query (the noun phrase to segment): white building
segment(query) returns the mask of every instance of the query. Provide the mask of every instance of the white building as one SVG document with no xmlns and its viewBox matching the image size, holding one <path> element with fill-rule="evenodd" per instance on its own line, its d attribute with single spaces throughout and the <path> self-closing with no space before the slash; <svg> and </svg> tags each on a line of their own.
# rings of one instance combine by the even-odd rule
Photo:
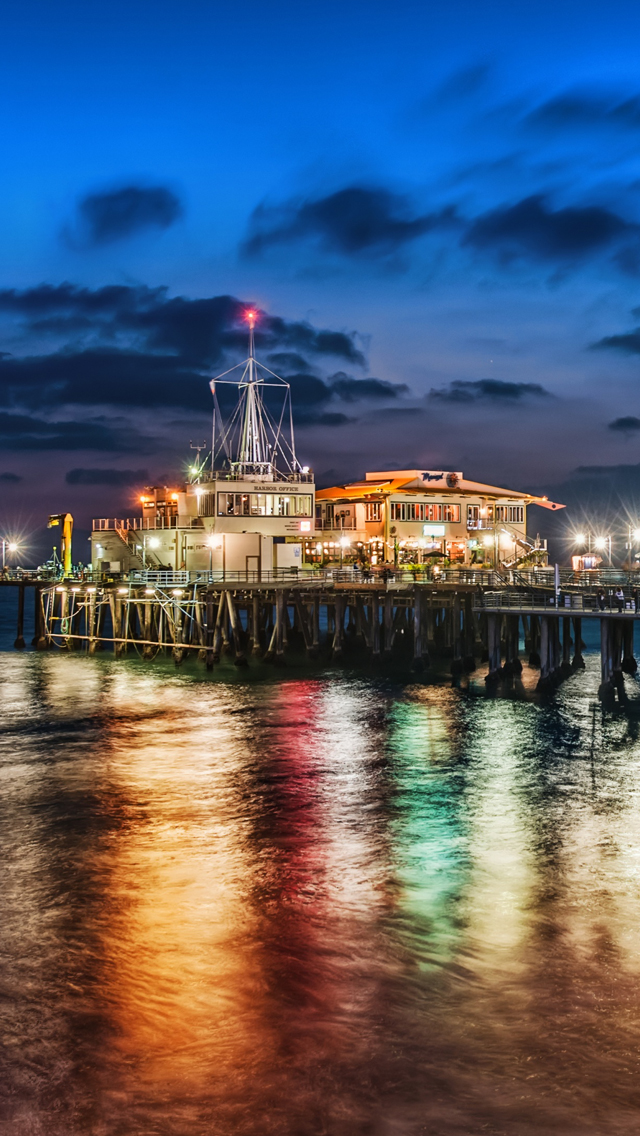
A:
<svg viewBox="0 0 640 1136">
<path fill-rule="evenodd" d="M 366 473 L 364 480 L 319 491 L 317 495 L 316 538 L 305 542 L 306 558 L 327 561 L 361 556 L 372 563 L 424 563 L 446 559 L 452 563 L 516 566 L 523 562 L 546 564 L 546 542 L 527 535 L 527 508 L 533 503 L 551 511 L 565 507 L 544 497 L 469 480 L 461 473 L 441 470 L 399 470 Z"/>
<path fill-rule="evenodd" d="M 139 516 L 95 519 L 91 532 L 93 573 L 127 573 L 134 569 L 230 572 L 262 572 L 301 565 L 303 539 L 314 531 L 315 491 L 313 472 L 299 464 L 295 450 L 289 385 L 255 360 L 253 331 L 256 313 L 249 312 L 250 340 L 248 359 L 210 382 L 215 404 L 213 449 L 210 460 L 193 465 L 187 484 L 149 487 L 141 494 Z M 238 389 L 238 403 L 226 426 L 222 422 L 215 388 L 230 383 Z M 283 402 L 278 422 L 273 418 L 264 398 L 267 390 Z M 240 378 L 230 377 L 239 370 Z"/>
</svg>

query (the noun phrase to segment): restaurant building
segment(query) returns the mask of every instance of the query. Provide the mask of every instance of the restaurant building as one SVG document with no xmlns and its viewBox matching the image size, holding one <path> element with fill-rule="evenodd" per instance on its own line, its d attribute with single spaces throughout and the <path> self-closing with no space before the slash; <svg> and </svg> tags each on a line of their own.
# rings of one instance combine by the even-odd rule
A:
<svg viewBox="0 0 640 1136">
<path fill-rule="evenodd" d="M 542 497 L 469 480 L 460 471 L 414 470 L 367 472 L 363 480 L 316 491 L 315 537 L 305 541 L 305 559 L 318 562 L 359 559 L 366 563 L 421 564 L 444 561 L 454 564 L 514 567 L 523 564 L 547 564 L 546 541 L 527 535 L 527 509 L 533 504 L 552 511 L 565 507 Z"/>
</svg>

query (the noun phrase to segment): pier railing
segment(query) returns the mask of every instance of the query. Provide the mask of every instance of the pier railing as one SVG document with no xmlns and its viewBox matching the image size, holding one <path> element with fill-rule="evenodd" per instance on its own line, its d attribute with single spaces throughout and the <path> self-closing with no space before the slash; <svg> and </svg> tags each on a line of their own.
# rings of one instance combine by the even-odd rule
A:
<svg viewBox="0 0 640 1136">
<path fill-rule="evenodd" d="M 505 589 L 499 590 L 480 590 L 474 598 L 474 609 L 490 611 L 515 611 L 559 615 L 577 615 L 581 613 L 635 615 L 640 602 L 637 590 L 633 593 L 628 589 L 618 596 L 614 590 L 585 592 L 578 591 L 555 594 L 532 591 L 527 592 Z"/>
</svg>

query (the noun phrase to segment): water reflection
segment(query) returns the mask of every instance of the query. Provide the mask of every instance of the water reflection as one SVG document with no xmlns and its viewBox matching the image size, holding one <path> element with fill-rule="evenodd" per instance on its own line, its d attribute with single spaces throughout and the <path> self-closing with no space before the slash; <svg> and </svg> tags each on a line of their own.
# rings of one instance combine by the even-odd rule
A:
<svg viewBox="0 0 640 1136">
<path fill-rule="evenodd" d="M 547 706 L 432 686 L 396 687 L 336 673 L 298 680 L 202 682 L 172 669 L 69 656 L 0 656 L 0 836 L 3 870 L 1 1131 L 8 1136 L 167 1136 L 422 1133 L 636 1133 L 640 1112 L 637 1078 L 640 1030 L 638 890 L 640 883 L 640 748 L 634 726 L 593 713 L 597 659 Z"/>
</svg>

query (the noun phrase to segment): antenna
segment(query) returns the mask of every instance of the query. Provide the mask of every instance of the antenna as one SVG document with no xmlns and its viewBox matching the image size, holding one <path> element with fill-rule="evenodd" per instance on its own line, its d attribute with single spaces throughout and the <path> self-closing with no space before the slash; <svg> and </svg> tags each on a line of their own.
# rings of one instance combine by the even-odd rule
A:
<svg viewBox="0 0 640 1136">
<path fill-rule="evenodd" d="M 290 385 L 256 359 L 254 330 L 258 316 L 256 309 L 249 309 L 243 314 L 249 325 L 249 354 L 245 360 L 212 379 L 210 385 L 214 401 L 213 428 L 221 420 L 220 409 L 217 399 L 218 383 L 235 385 L 238 390 L 238 403 L 225 429 L 220 428 L 220 452 L 225 454 L 227 467 L 238 476 L 281 477 L 302 471 L 296 459 Z M 282 397 L 276 421 L 265 404 L 264 397 L 266 388 L 278 391 Z M 227 377 L 240 369 L 242 373 L 238 379 Z M 215 467 L 215 457 L 212 452 L 212 473 Z"/>
<path fill-rule="evenodd" d="M 202 451 L 207 449 L 207 445 L 206 441 L 200 444 L 195 444 L 190 440 L 190 449 L 195 451 L 197 456 L 189 471 L 190 479 L 192 482 L 200 480 L 202 475 L 204 463 L 200 461 L 200 455 Z"/>
</svg>

